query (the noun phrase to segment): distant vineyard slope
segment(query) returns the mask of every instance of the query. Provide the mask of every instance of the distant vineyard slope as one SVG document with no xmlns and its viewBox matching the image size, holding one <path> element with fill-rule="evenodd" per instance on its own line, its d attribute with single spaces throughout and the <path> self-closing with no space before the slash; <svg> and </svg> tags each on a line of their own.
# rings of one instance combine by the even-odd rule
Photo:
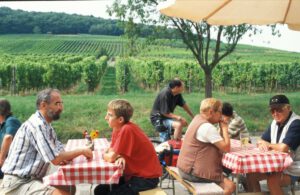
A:
<svg viewBox="0 0 300 195">
<path fill-rule="evenodd" d="M 124 42 L 120 37 L 110 36 L 101 36 L 79 35 L 4 35 L 0 37 L 0 53 L 13 54 L 83 54 L 92 55 L 100 53 L 111 56 L 119 56 L 123 54 L 124 50 L 123 46 Z"/>
</svg>

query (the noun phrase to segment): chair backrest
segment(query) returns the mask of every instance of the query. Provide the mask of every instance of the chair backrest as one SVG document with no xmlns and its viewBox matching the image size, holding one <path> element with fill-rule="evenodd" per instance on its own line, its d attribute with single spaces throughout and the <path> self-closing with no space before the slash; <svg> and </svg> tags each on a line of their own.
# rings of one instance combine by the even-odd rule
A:
<svg viewBox="0 0 300 195">
<path fill-rule="evenodd" d="M 177 167 L 169 167 L 169 165 L 166 169 L 168 173 L 172 176 L 172 178 L 176 180 L 184 186 L 191 194 L 195 195 L 212 194 L 219 195 L 223 195 L 224 193 L 223 189 L 218 185 L 215 183 L 208 183 L 190 182 L 188 181 L 183 179 L 180 175 Z M 174 191 L 173 189 L 173 195 L 174 193 L 175 189 Z M 175 187 L 174 185 L 173 187 Z"/>
</svg>

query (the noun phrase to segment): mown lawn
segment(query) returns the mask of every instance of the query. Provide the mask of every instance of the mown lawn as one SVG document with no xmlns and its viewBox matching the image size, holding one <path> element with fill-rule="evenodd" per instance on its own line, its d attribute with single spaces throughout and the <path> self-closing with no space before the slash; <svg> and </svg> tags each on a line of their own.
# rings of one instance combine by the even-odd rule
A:
<svg viewBox="0 0 300 195">
<path fill-rule="evenodd" d="M 107 105 L 110 100 L 119 98 L 129 100 L 132 104 L 134 108 L 134 114 L 132 120 L 136 123 L 140 125 L 147 135 L 154 136 L 155 132 L 152 127 L 149 120 L 149 116 L 156 93 L 130 93 L 123 95 L 63 95 L 64 107 L 64 111 L 59 121 L 53 123 L 53 124 L 60 139 L 65 142 L 68 138 L 81 138 L 83 130 L 87 129 L 89 131 L 93 129 L 97 129 L 100 130 L 100 137 L 110 137 L 111 131 L 104 119 L 106 112 Z M 268 99 L 276 93 L 254 94 L 232 94 L 214 93 L 215 97 L 225 101 L 231 102 L 238 114 L 244 118 L 250 132 L 258 134 L 265 129 L 271 120 L 271 117 L 268 110 Z M 3 96 L 11 102 L 14 115 L 17 116 L 23 123 L 35 110 L 35 96 Z M 200 101 L 204 98 L 204 93 L 193 93 L 191 94 L 184 94 L 184 97 L 194 113 L 198 113 Z M 300 113 L 300 92 L 296 92 L 292 93 L 285 93 L 290 99 L 293 109 L 296 113 Z M 181 108 L 177 108 L 176 112 L 187 118 L 189 121 L 191 120 L 185 112 Z"/>
</svg>

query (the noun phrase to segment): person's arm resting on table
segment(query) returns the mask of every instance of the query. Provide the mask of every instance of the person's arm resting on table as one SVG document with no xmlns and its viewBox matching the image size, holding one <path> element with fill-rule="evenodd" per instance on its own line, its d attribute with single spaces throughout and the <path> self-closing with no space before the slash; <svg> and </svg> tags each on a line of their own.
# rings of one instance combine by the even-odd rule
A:
<svg viewBox="0 0 300 195">
<path fill-rule="evenodd" d="M 287 144 L 283 143 L 280 143 L 276 144 L 269 144 L 269 150 L 274 150 L 282 152 L 288 152 L 289 150 L 289 146 Z"/>
<path fill-rule="evenodd" d="M 270 133 L 271 135 L 271 130 L 270 125 L 262 136 L 260 140 L 258 140 L 257 145 L 259 149 L 263 151 L 274 150 L 282 152 L 289 152 L 290 149 L 293 149 L 293 147 L 295 143 L 293 142 L 297 142 L 298 139 L 299 141 L 299 133 L 297 133 L 299 128 L 300 128 L 300 122 L 298 126 L 297 120 L 291 124 L 291 125 L 287 135 L 286 136 L 283 141 L 283 143 L 271 144 L 271 140 Z"/>
<path fill-rule="evenodd" d="M 108 162 L 113 163 L 114 161 L 117 165 L 125 167 L 125 159 L 120 155 L 115 152 L 114 151 L 112 148 L 108 148 L 108 149 L 103 155 L 103 159 Z"/>
<path fill-rule="evenodd" d="M 288 145 L 284 143 L 272 144 L 266 141 L 261 139 L 257 143 L 259 149 L 263 151 L 274 150 L 282 152 L 287 152 L 289 151 L 289 147 Z"/>
<path fill-rule="evenodd" d="M 58 156 L 57 156 L 51 161 L 54 165 L 58 165 L 62 163 L 63 162 L 67 161 L 71 161 L 73 159 L 78 156 L 83 155 L 89 159 L 91 159 L 93 156 L 93 154 L 90 148 L 80 148 L 82 149 L 78 149 L 71 151 L 66 151 L 60 152 Z"/>
<path fill-rule="evenodd" d="M 105 152 L 104 154 L 103 152 L 103 159 L 108 162 L 113 163 L 111 162 L 115 162 L 115 161 L 119 155 L 118 154 L 114 152 L 112 148 L 108 148 Z"/>
</svg>

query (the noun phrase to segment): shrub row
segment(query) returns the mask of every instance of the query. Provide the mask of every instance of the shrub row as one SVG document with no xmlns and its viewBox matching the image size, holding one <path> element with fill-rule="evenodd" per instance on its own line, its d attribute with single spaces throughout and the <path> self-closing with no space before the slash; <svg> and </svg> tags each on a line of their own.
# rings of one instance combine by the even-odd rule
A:
<svg viewBox="0 0 300 195">
<path fill-rule="evenodd" d="M 20 92 L 24 92 L 32 90 L 36 91 L 46 87 L 54 87 L 63 90 L 68 90 L 74 86 L 80 81 L 84 81 L 86 83 L 88 91 L 92 93 L 99 84 L 99 82 L 106 68 L 108 57 L 103 56 L 97 59 L 93 56 L 85 57 L 87 56 L 59 56 L 61 55 L 53 56 L 36 56 L 30 55 L 14 57 L 9 55 L 4 55 L 0 61 L 0 89 L 9 91 L 13 88 L 16 93 Z"/>
<path fill-rule="evenodd" d="M 213 88 L 217 91 L 225 91 L 252 92 L 265 91 L 263 92 L 276 91 L 295 91 L 299 89 L 300 79 L 300 65 L 298 62 L 292 63 L 280 63 L 258 64 L 247 62 L 241 62 L 229 63 L 228 62 L 217 65 L 213 72 Z M 189 92 L 198 91 L 204 88 L 205 80 L 203 71 L 197 63 L 191 61 L 177 60 L 167 60 L 127 58 L 118 58 L 116 62 L 117 82 L 119 89 L 124 92 L 128 91 L 129 82 L 137 82 L 143 89 L 150 90 L 157 90 L 165 85 L 170 80 L 177 77 L 184 81 Z"/>
</svg>

